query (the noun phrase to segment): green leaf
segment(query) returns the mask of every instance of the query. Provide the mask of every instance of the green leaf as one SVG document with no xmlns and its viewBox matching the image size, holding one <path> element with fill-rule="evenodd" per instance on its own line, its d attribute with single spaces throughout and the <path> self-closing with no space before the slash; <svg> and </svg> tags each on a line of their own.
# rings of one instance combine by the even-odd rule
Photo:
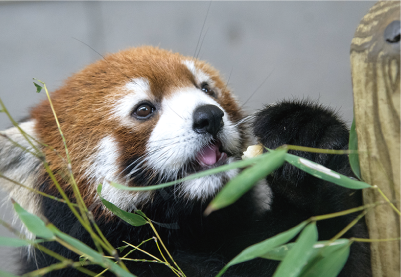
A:
<svg viewBox="0 0 401 277">
<path fill-rule="evenodd" d="M 288 251 L 292 249 L 295 244 L 296 243 L 288 243 L 290 244 L 285 244 L 281 246 L 275 248 L 264 254 L 259 257 L 262 258 L 274 260 L 281 261 L 285 258 L 286 254 L 287 256 Z"/>
<path fill-rule="evenodd" d="M 248 166 L 259 163 L 259 161 L 265 159 L 266 156 L 272 153 L 264 153 L 266 154 L 259 155 L 255 157 L 244 160 L 237 161 L 226 165 L 221 166 L 211 169 L 203 171 L 193 174 L 181 179 L 162 184 L 150 186 L 140 187 L 130 187 L 119 184 L 113 182 L 109 183 L 114 187 L 122 190 L 135 191 L 146 191 L 159 189 L 167 187 L 186 181 L 192 180 L 203 177 L 234 169 L 247 167 Z"/>
<path fill-rule="evenodd" d="M 17 238 L 5 237 L 0 237 L 0 246 L 13 247 L 18 247 L 27 246 L 39 243 L 44 241 L 42 240 L 37 240 L 33 241 L 25 240 Z"/>
<path fill-rule="evenodd" d="M 125 245 L 127 246 L 122 246 L 115 249 L 121 252 L 129 246 L 130 245 Z"/>
<path fill-rule="evenodd" d="M 318 277 L 323 276 L 327 277 L 332 276 L 334 277 L 338 275 L 347 260 L 349 253 L 349 249 L 350 243 L 348 239 L 339 239 L 333 242 L 325 241 L 319 241 L 313 245 L 313 253 L 309 257 L 307 263 L 304 267 L 300 276 L 305 277 Z M 288 253 L 297 243 L 290 243 L 275 248 L 259 257 L 279 261 L 283 260 Z"/>
<path fill-rule="evenodd" d="M 329 169 L 323 166 L 306 159 L 287 153 L 285 156 L 285 160 L 291 164 L 312 175 L 316 177 L 336 184 L 347 188 L 354 189 L 362 189 L 367 188 L 372 186 L 364 182 L 352 179 Z"/>
<path fill-rule="evenodd" d="M 332 252 L 340 248 L 349 243 L 349 239 L 340 239 L 333 242 L 329 243 L 329 241 L 318 241 L 313 247 L 313 252 L 314 252 L 309 260 L 314 259 L 319 253 L 320 255 L 324 252 L 320 252 L 324 249 Z M 290 243 L 275 248 L 260 257 L 263 258 L 280 261 L 284 259 L 288 252 L 293 248 L 296 243 Z M 324 253 L 328 253 L 326 250 Z"/>
<path fill-rule="evenodd" d="M 0 276 L 5 277 L 17 277 L 17 276 L 10 273 L 2 270 L 0 268 Z"/>
<path fill-rule="evenodd" d="M 355 119 L 354 117 L 352 124 L 350 132 L 349 143 L 349 150 L 357 151 L 358 149 L 358 140 L 356 130 Z M 352 153 L 350 154 L 349 155 L 349 161 L 352 169 L 355 175 L 360 179 L 361 179 L 361 174 L 360 170 L 359 157 L 358 153 Z"/>
<path fill-rule="evenodd" d="M 147 218 L 147 216 L 140 210 L 136 210 L 135 212 L 141 216 L 145 218 Z"/>
<path fill-rule="evenodd" d="M 262 159 L 256 164 L 251 167 L 244 170 L 237 176 L 228 182 L 212 201 L 209 205 L 205 211 L 205 214 L 209 214 L 210 212 L 227 206 L 233 203 L 256 184 L 260 180 L 267 176 L 273 171 L 281 166 L 284 162 L 284 158 L 287 151 L 286 149 L 279 149 L 269 153 Z"/>
<path fill-rule="evenodd" d="M 335 250 L 323 248 L 322 254 L 323 258 L 316 257 L 315 260 L 310 263 L 311 266 L 307 268 L 301 273 L 300 277 L 319 277 L 323 276 L 328 277 L 336 277 L 344 266 L 348 258 L 350 250 L 350 245 L 351 245 L 348 241 L 346 244 L 341 244 Z"/>
<path fill-rule="evenodd" d="M 100 184 L 97 189 L 100 198 L 103 204 L 114 214 L 128 223 L 134 226 L 140 226 L 144 225 L 148 223 L 142 216 L 132 213 L 127 212 L 119 208 L 113 204 L 109 202 L 103 198 L 101 196 L 102 185 Z"/>
<path fill-rule="evenodd" d="M 64 233 L 57 229 L 54 225 L 50 224 L 49 223 L 48 227 L 56 236 L 60 238 L 71 246 L 78 250 L 80 254 L 86 257 L 91 261 L 96 263 L 101 264 L 103 263 L 103 259 L 102 255 L 97 252 L 85 244 L 74 238 Z"/>
<path fill-rule="evenodd" d="M 109 269 L 118 276 L 125 277 L 135 277 L 134 275 L 124 270 L 119 266 L 112 261 L 104 257 L 99 253 L 80 241 L 64 233 L 59 230 L 53 225 L 49 223 L 48 227 L 54 234 L 70 246 L 77 250 L 79 255 L 84 255 L 90 261 L 100 265 L 105 268 L 109 268 Z"/>
<path fill-rule="evenodd" d="M 316 221 L 307 225 L 300 235 L 292 249 L 288 253 L 278 267 L 273 277 L 295 277 L 299 275 L 302 269 L 306 264 L 309 258 L 313 253 L 313 246 L 316 242 L 318 238 L 318 234 L 316 225 Z"/>
<path fill-rule="evenodd" d="M 20 239 L 16 238 L 4 237 L 0 237 L 0 246 L 13 247 L 17 247 L 28 246 L 33 243 L 31 243 L 25 240 Z"/>
<path fill-rule="evenodd" d="M 36 236 L 41 237 L 46 239 L 50 239 L 54 238 L 54 234 L 46 227 L 44 222 L 37 216 L 28 212 L 21 207 L 17 202 L 13 201 L 14 208 L 19 217 L 29 231 L 36 235 Z"/>
<path fill-rule="evenodd" d="M 287 242 L 296 236 L 304 227 L 308 222 L 304 221 L 298 225 L 286 231 L 276 235 L 263 241 L 248 247 L 245 249 L 227 264 L 219 273 L 216 277 L 221 276 L 229 267 L 233 265 L 251 260 L 262 256 L 274 248 Z"/>
<path fill-rule="evenodd" d="M 36 92 L 39 93 L 41 92 L 42 88 L 41 86 L 34 82 L 33 82 L 36 88 Z"/>
<path fill-rule="evenodd" d="M 79 260 L 81 264 L 81 266 L 84 266 L 86 261 L 88 260 L 88 257 L 84 255 L 81 255 L 79 258 Z"/>
<path fill-rule="evenodd" d="M 152 223 L 164 228 L 177 230 L 181 228 L 179 226 L 176 222 L 174 223 L 161 223 L 151 220 L 151 221 Z M 141 210 L 135 210 L 135 213 L 141 216 L 146 219 L 150 220 Z"/>
</svg>

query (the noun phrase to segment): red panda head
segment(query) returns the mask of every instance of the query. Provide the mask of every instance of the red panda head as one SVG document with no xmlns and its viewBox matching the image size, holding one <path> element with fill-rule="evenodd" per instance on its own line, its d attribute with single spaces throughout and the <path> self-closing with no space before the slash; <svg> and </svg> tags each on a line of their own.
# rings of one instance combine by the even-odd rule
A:
<svg viewBox="0 0 401 277">
<path fill-rule="evenodd" d="M 203 62 L 161 49 L 150 47 L 133 48 L 110 55 L 78 72 L 67 80 L 63 87 L 51 94 L 52 102 L 66 140 L 71 159 L 72 169 L 82 194 L 88 206 L 98 202 L 96 188 L 98 184 L 103 184 L 103 197 L 126 211 L 145 204 L 152 199 L 153 192 L 129 192 L 118 190 L 111 186 L 110 181 L 130 186 L 144 186 L 161 183 L 187 176 L 192 173 L 232 162 L 239 157 L 245 142 L 245 128 L 241 120 L 243 115 L 237 102 L 215 69 Z M 32 120 L 27 128 L 33 127 L 32 134 L 42 142 L 56 149 L 44 147 L 43 150 L 52 169 L 69 190 L 62 172 L 66 164 L 60 156 L 63 152 L 64 146 L 48 101 L 45 101 L 31 111 Z M 189 201 L 204 201 L 212 196 L 231 178 L 236 175 L 236 169 L 227 172 L 205 177 L 177 185 L 175 191 L 179 197 L 185 198 Z"/>
</svg>

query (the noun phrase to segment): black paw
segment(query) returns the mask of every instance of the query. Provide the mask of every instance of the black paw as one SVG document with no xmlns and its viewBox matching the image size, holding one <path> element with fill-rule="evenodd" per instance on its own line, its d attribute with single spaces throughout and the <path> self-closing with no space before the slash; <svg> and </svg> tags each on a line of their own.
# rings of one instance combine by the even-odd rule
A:
<svg viewBox="0 0 401 277">
<path fill-rule="evenodd" d="M 267 106 L 256 114 L 253 131 L 260 142 L 265 146 L 273 149 L 284 144 L 298 145 L 318 148 L 335 149 L 341 149 L 348 144 L 348 131 L 345 125 L 332 110 L 326 108 L 319 104 L 308 101 L 284 101 L 274 105 Z"/>
<path fill-rule="evenodd" d="M 267 106 L 256 114 L 253 130 L 256 137 L 267 148 L 274 149 L 285 144 L 327 149 L 344 150 L 348 148 L 349 133 L 345 125 L 333 111 L 316 103 L 305 101 L 284 101 L 275 105 Z M 272 192 L 271 216 L 268 222 L 274 222 L 274 226 L 281 226 L 282 230 L 288 229 L 295 222 L 300 222 L 313 216 L 332 213 L 345 210 L 362 205 L 362 192 L 344 188 L 317 178 L 285 162 L 282 167 L 275 171 L 266 178 Z M 361 244 L 354 244 L 351 249 L 350 258 L 340 276 L 352 276 L 348 273 L 353 272 L 354 276 L 371 276 L 369 265 L 370 257 L 370 249 Z M 291 153 L 313 161 L 347 176 L 352 176 L 347 155 L 322 154 L 297 151 L 289 151 Z M 325 240 L 330 239 L 356 218 L 357 213 L 318 222 L 319 240 Z M 362 219 L 343 236 L 345 237 L 368 237 L 366 225 Z"/>
<path fill-rule="evenodd" d="M 345 125 L 332 110 L 326 108 L 319 104 L 308 101 L 284 101 L 274 105 L 267 106 L 256 114 L 254 124 L 253 131 L 259 142 L 268 148 L 273 149 L 285 144 L 327 149 L 336 149 L 338 150 L 347 149 L 348 145 L 349 133 Z M 310 195 L 316 195 L 321 188 L 322 181 L 298 169 L 287 163 L 285 163 L 282 167 L 266 178 L 270 185 L 276 193 L 284 194 L 291 200 L 298 202 L 306 200 L 311 201 L 313 197 Z M 346 175 L 351 174 L 347 155 L 331 155 L 297 151 L 290 151 L 288 152 L 310 160 L 336 171 Z"/>
</svg>

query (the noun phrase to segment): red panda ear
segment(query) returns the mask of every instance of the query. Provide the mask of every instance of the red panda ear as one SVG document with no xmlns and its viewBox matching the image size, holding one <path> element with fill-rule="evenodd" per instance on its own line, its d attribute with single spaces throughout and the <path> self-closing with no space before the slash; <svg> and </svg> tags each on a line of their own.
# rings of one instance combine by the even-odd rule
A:
<svg viewBox="0 0 401 277">
<path fill-rule="evenodd" d="M 37 213 L 39 196 L 34 193 L 18 184 L 18 183 L 28 187 L 37 189 L 39 185 L 42 168 L 42 161 L 34 155 L 35 151 L 30 143 L 26 139 L 17 127 L 13 127 L 0 133 L 0 175 L 7 177 L 5 178 L 0 177 L 0 188 L 6 190 L 9 194 L 9 196 L 30 212 Z M 23 123 L 19 125 L 22 130 L 31 137 L 36 137 L 34 129 L 35 125 L 35 121 L 31 120 Z M 34 140 L 30 139 L 31 143 L 38 147 L 38 143 Z M 17 146 L 16 144 L 20 145 L 21 147 Z"/>
</svg>

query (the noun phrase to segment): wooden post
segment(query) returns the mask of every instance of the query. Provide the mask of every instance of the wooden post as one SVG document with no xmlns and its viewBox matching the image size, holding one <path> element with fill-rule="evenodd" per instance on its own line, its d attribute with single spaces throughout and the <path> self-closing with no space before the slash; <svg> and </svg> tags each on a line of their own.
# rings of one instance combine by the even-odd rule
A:
<svg viewBox="0 0 401 277">
<path fill-rule="evenodd" d="M 363 152 L 359 154 L 362 178 L 366 182 L 381 189 L 384 194 L 394 203 L 398 210 L 400 210 L 400 58 L 400 2 L 380 1 L 374 5 L 364 17 L 357 29 L 351 45 L 351 61 L 354 103 L 354 109 L 359 149 Z M 371 243 L 373 277 L 400 277 L 400 242 L 396 241 Z M 370 239 L 400 238 L 400 217 L 390 205 L 381 205 L 369 211 L 366 216 Z M 382 195 L 375 189 L 364 189 L 364 204 L 385 201 Z"/>
</svg>

